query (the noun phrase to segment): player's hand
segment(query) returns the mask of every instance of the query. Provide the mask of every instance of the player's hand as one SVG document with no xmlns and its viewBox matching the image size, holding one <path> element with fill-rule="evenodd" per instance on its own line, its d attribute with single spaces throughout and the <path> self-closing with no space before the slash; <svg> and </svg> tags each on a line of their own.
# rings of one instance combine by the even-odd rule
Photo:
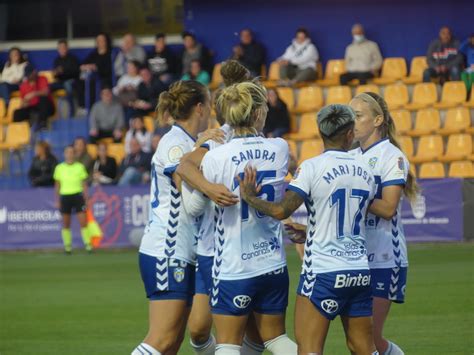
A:
<svg viewBox="0 0 474 355">
<path fill-rule="evenodd" d="M 291 222 L 292 223 L 286 223 L 284 226 L 286 231 L 289 235 L 290 237 L 289 238 L 292 242 L 297 244 L 301 244 L 305 243 L 306 239 L 306 227 L 308 226 L 300 224 Z"/>
<path fill-rule="evenodd" d="M 224 185 L 220 184 L 210 184 L 210 187 L 205 190 L 205 195 L 215 203 L 221 207 L 227 207 L 235 205 L 239 202 L 239 197 L 230 192 Z"/>
<path fill-rule="evenodd" d="M 255 197 L 261 189 L 261 185 L 257 186 L 256 177 L 257 171 L 253 166 L 247 165 L 244 170 L 244 177 L 242 180 L 239 175 L 235 178 L 239 181 L 240 190 L 240 194 L 242 199 L 246 200 L 251 197 Z"/>
<path fill-rule="evenodd" d="M 214 128 L 216 129 L 209 129 L 200 134 L 195 144 L 195 147 L 199 147 L 207 141 L 212 140 L 218 143 L 223 144 L 224 142 L 225 135 L 223 131 L 218 128 Z"/>
</svg>

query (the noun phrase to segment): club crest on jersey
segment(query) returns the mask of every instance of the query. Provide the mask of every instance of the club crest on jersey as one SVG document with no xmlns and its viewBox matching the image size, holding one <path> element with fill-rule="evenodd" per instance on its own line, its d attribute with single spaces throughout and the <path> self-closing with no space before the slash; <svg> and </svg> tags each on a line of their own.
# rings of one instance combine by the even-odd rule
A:
<svg viewBox="0 0 474 355">
<path fill-rule="evenodd" d="M 185 276 L 185 272 L 184 268 L 178 267 L 174 270 L 174 271 L 173 275 L 175 280 L 179 283 L 183 281 Z"/>
<path fill-rule="evenodd" d="M 398 166 L 399 170 L 404 171 L 405 168 L 404 163 L 404 159 L 401 157 L 399 157 L 398 160 Z"/>
<path fill-rule="evenodd" d="M 180 159 L 184 154 L 184 152 L 180 146 L 174 146 L 170 148 L 168 152 L 168 159 L 173 163 L 178 162 Z"/>
<path fill-rule="evenodd" d="M 369 166 L 373 169 L 375 166 L 378 160 L 378 158 L 377 157 L 373 157 L 369 160 L 368 164 L 369 162 Z"/>
</svg>

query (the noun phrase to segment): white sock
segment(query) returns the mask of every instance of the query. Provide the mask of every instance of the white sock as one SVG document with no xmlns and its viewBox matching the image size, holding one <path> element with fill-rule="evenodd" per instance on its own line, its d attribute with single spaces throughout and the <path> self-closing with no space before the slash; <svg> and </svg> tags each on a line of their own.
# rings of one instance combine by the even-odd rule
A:
<svg viewBox="0 0 474 355">
<path fill-rule="evenodd" d="M 394 343 L 390 341 L 388 341 L 389 345 L 388 348 L 384 354 L 385 355 L 404 355 L 404 353 L 399 346 Z"/>
<path fill-rule="evenodd" d="M 288 338 L 287 334 L 283 334 L 275 338 L 264 343 L 266 349 L 267 349 L 275 355 L 288 355 L 297 354 L 297 344 Z"/>
<path fill-rule="evenodd" d="M 131 354 L 132 355 L 162 355 L 161 352 L 160 352 L 151 346 L 145 343 L 142 343 L 136 347 Z"/>
<path fill-rule="evenodd" d="M 258 355 L 262 354 L 265 349 L 265 347 L 261 344 L 256 343 L 251 340 L 246 336 L 245 335 L 243 342 L 241 350 L 241 355 Z"/>
<path fill-rule="evenodd" d="M 240 352 L 241 346 L 233 344 L 217 344 L 216 346 L 216 350 L 215 355 L 240 355 Z"/>
<path fill-rule="evenodd" d="M 205 343 L 197 345 L 191 340 L 190 339 L 190 344 L 196 354 L 201 355 L 213 355 L 215 354 L 216 346 L 216 341 L 215 337 L 211 334 L 209 338 Z"/>
</svg>

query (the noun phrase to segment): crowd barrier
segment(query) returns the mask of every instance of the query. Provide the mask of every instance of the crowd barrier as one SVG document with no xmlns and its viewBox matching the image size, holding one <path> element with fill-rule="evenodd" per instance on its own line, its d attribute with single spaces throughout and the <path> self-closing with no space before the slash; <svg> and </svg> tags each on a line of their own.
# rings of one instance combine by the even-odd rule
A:
<svg viewBox="0 0 474 355">
<path fill-rule="evenodd" d="M 403 202 L 402 218 L 407 239 L 414 242 L 450 241 L 454 242 L 474 238 L 474 180 L 452 179 L 431 179 L 429 180 L 420 180 L 421 193 L 413 203 Z M 54 189 L 43 188 L 8 191 L 4 190 L 0 191 L 0 250 L 61 248 L 61 215 L 55 207 Z M 89 206 L 105 234 L 100 248 L 128 247 L 137 246 L 143 234 L 143 230 L 149 219 L 149 188 L 145 186 L 124 188 L 120 187 L 101 187 L 91 188 Z M 74 241 L 73 246 L 81 248 L 81 242 L 78 223 L 74 219 L 72 227 Z"/>
</svg>

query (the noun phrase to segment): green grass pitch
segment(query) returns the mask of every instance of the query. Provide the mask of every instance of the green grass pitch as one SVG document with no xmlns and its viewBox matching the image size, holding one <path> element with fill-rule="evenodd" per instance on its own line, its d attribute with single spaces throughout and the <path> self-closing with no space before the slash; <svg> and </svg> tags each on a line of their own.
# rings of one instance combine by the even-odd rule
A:
<svg viewBox="0 0 474 355">
<path fill-rule="evenodd" d="M 47 354 L 128 354 L 143 338 L 147 330 L 147 303 L 138 271 L 136 251 L 100 251 L 90 256 L 79 251 L 70 257 L 59 253 L 12 253 L 0 254 L 0 355 Z M 400 345 L 407 354 L 474 354 L 474 244 L 417 244 L 409 246 L 410 267 L 408 276 L 407 301 L 404 305 L 394 305 L 385 332 L 388 337 Z M 287 319 L 288 334 L 293 337 L 293 308 L 300 263 L 293 249 L 289 249 L 288 258 L 291 275 L 290 302 Z M 326 344 L 326 354 L 347 354 L 341 324 L 337 319 L 333 323 Z M 191 354 L 187 338 L 179 354 Z"/>
</svg>

